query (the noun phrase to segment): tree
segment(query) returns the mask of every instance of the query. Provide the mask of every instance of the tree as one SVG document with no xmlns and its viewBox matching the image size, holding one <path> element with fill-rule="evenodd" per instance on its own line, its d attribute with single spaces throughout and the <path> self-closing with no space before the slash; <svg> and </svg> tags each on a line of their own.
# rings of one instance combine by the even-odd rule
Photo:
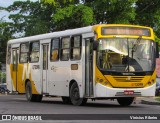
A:
<svg viewBox="0 0 160 123">
<path fill-rule="evenodd" d="M 92 8 L 89 7 L 79 3 L 79 0 L 60 0 L 62 1 L 54 0 L 41 0 L 44 4 L 48 3 L 55 7 L 55 10 L 52 15 L 52 21 L 55 26 L 55 30 L 60 30 L 76 28 L 80 27 L 87 26 L 94 22 L 94 20 Z"/>
<path fill-rule="evenodd" d="M 81 27 L 90 25 L 92 23 L 112 23 L 131 24 L 135 24 L 149 26 L 155 28 L 155 33 L 157 36 L 158 41 L 159 39 L 160 31 L 160 14 L 159 16 L 160 10 L 160 1 L 155 0 L 149 1 L 151 0 L 100 0 L 102 1 L 96 0 L 43 0 L 39 0 L 42 2 L 32 2 L 28 0 L 24 2 L 20 1 L 17 1 L 12 5 L 7 8 L 8 11 L 17 11 L 17 13 L 9 16 L 13 21 L 12 26 L 14 32 L 20 32 L 24 33 L 24 36 L 28 36 L 45 33 L 61 30 Z"/>
<path fill-rule="evenodd" d="M 79 3 L 79 0 L 41 0 L 41 2 L 45 4 L 49 4 L 54 6 L 58 8 L 61 7 L 59 8 L 63 8 L 71 4 L 73 4 L 71 5 Z"/>
<path fill-rule="evenodd" d="M 135 10 L 134 3 L 138 0 L 100 0 L 102 1 L 98 0 L 81 0 L 85 3 L 84 4 L 92 8 L 94 13 L 94 16 L 98 24 L 99 23 L 121 23 L 128 24 L 133 22 L 135 18 L 136 12 L 135 14 Z"/>
<path fill-rule="evenodd" d="M 93 24 L 93 12 L 91 8 L 81 4 L 76 6 L 74 5 L 70 5 L 64 8 L 59 8 L 57 9 L 55 14 L 53 16 L 53 20 L 52 20 L 54 24 L 55 26 L 56 24 L 56 30 L 62 30 L 74 28 L 82 27 L 90 25 L 92 22 Z"/>
<path fill-rule="evenodd" d="M 159 37 L 160 39 L 160 13 L 159 15 L 160 11 L 160 1 L 158 0 L 138 0 L 136 3 L 136 14 L 137 12 L 136 19 L 136 23 L 142 25 L 148 26 L 154 28 L 155 34 L 157 35 L 156 38 L 158 40 L 160 40 Z"/>
<path fill-rule="evenodd" d="M 51 5 L 47 4 L 42 4 L 37 1 L 38 2 L 24 1 L 17 1 L 13 3 L 14 4 L 10 6 L 5 9 L 10 12 L 11 11 L 16 11 L 16 14 L 13 14 L 8 17 L 13 20 L 12 26 L 14 27 L 14 32 L 17 33 L 24 33 L 24 36 L 30 36 L 39 34 L 46 33 L 50 32 L 52 29 L 51 14 L 52 16 L 53 7 Z"/>
<path fill-rule="evenodd" d="M 0 55 L 0 62 L 4 64 L 5 64 L 6 59 L 5 61 L 6 52 L 7 42 L 7 41 L 11 39 L 13 34 L 12 31 L 12 27 L 11 27 L 9 22 L 7 22 L 3 21 L 2 17 L 0 20 L 0 52 L 1 50 Z"/>
</svg>

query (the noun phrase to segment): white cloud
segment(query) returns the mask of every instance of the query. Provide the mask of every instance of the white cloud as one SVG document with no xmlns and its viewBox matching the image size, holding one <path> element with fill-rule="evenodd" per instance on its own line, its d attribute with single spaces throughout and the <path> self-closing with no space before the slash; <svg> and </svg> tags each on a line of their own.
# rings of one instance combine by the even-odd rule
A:
<svg viewBox="0 0 160 123">
<path fill-rule="evenodd" d="M 3 7 L 7 7 L 11 5 L 16 1 L 28 1 L 26 0 L 0 0 L 0 6 Z M 2 10 L 1 12 L 0 10 L 0 20 L 3 16 L 4 18 L 2 19 L 6 21 L 10 21 L 8 18 L 8 17 L 10 13 L 7 12 Z M 37 0 L 29 0 L 35 2 L 35 1 L 39 1 Z"/>
<path fill-rule="evenodd" d="M 4 7 L 8 7 L 10 5 L 14 3 L 12 2 L 19 1 L 28 1 L 26 0 L 0 0 L 0 6 Z M 31 0 L 29 1 L 34 1 L 34 2 L 39 0 Z"/>
</svg>

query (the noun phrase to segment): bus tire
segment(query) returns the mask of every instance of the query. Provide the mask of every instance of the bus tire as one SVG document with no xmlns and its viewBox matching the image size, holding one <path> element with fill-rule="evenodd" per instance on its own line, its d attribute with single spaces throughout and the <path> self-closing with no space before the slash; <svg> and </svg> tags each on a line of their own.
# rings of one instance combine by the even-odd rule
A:
<svg viewBox="0 0 160 123">
<path fill-rule="evenodd" d="M 64 104 L 71 104 L 71 102 L 70 97 L 64 97 L 63 95 L 62 100 Z"/>
<path fill-rule="evenodd" d="M 76 82 L 75 82 L 71 85 L 70 89 L 70 93 L 69 96 L 70 94 L 70 99 L 72 104 L 78 106 L 86 104 L 87 100 L 86 98 L 80 98 L 80 95 L 78 86 Z"/>
<path fill-rule="evenodd" d="M 26 91 L 26 95 L 27 101 L 32 102 L 40 102 L 41 101 L 43 96 L 38 94 L 32 94 L 32 87 L 30 82 L 28 81 L 26 85 L 26 89 L 25 87 Z"/>
<path fill-rule="evenodd" d="M 122 106 L 128 106 L 132 104 L 134 100 L 134 97 L 120 97 L 122 98 L 117 98 L 118 103 Z"/>
</svg>

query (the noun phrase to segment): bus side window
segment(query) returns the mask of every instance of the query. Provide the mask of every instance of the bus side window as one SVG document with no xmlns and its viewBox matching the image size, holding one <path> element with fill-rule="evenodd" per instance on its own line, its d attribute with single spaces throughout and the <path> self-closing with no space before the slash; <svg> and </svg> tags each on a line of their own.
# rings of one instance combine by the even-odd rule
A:
<svg viewBox="0 0 160 123">
<path fill-rule="evenodd" d="M 70 37 L 64 37 L 63 39 L 62 37 L 61 44 L 61 60 L 64 61 L 68 61 L 69 59 L 70 45 Z"/>
<path fill-rule="evenodd" d="M 52 39 L 51 44 L 51 55 L 50 60 L 53 61 L 58 61 L 59 59 L 59 47 L 60 39 L 58 38 L 54 39 Z"/>
<path fill-rule="evenodd" d="M 29 48 L 29 43 L 22 43 L 20 46 L 20 63 L 27 63 L 28 62 Z"/>
<path fill-rule="evenodd" d="M 80 60 L 81 58 L 81 36 L 73 36 L 71 39 L 71 60 Z"/>
<path fill-rule="evenodd" d="M 30 46 L 31 46 L 30 58 L 30 62 L 38 62 L 39 60 L 39 54 L 40 46 L 39 42 L 33 42 L 33 44 L 32 42 Z"/>
</svg>

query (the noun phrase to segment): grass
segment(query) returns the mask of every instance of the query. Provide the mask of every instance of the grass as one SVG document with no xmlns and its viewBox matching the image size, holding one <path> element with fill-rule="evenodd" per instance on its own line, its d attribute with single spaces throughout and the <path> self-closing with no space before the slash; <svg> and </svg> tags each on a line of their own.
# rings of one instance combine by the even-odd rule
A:
<svg viewBox="0 0 160 123">
<path fill-rule="evenodd" d="M 160 96 L 155 98 L 157 99 L 156 100 L 160 102 Z"/>
</svg>

